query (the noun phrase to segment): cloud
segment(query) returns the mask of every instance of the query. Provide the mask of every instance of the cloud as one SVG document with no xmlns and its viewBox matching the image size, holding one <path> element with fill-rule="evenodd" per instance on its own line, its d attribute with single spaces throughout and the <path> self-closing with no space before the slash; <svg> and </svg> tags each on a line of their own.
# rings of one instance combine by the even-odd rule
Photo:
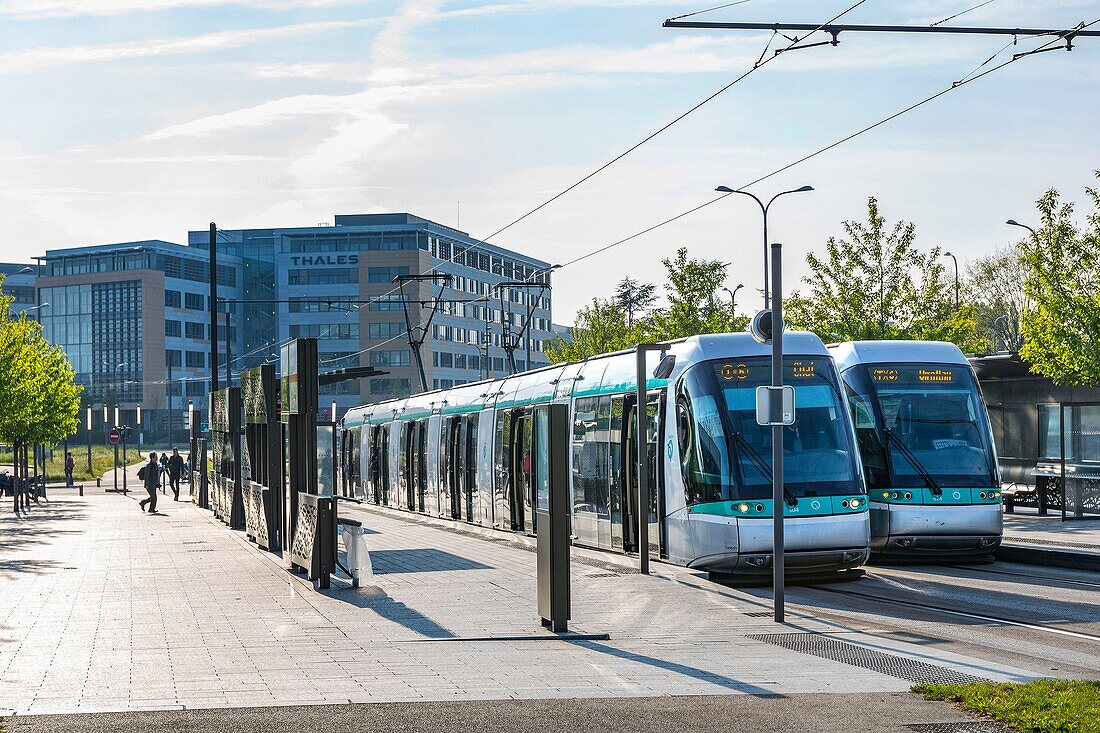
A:
<svg viewBox="0 0 1100 733">
<path fill-rule="evenodd" d="M 84 16 L 103 16 L 127 14 L 139 12 L 154 12 L 181 9 L 200 9 L 227 6 L 248 7 L 269 10 L 296 10 L 312 8 L 323 8 L 353 4 L 362 4 L 367 0 L 5 0 L 0 6 L 0 15 L 22 18 L 58 18 Z"/>
<path fill-rule="evenodd" d="M 377 21 L 361 20 L 302 23 L 265 28 L 243 29 L 210 33 L 195 36 L 154 39 L 107 44 L 58 47 L 43 47 L 0 54 L 0 74 L 27 74 L 45 67 L 79 63 L 113 61 L 154 56 L 190 54 L 218 51 L 268 41 L 367 25 Z"/>
</svg>

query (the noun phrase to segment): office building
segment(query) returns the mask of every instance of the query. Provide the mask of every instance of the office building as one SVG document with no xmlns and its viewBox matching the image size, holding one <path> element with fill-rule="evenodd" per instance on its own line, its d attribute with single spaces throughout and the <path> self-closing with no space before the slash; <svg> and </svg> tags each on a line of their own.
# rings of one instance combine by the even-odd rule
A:
<svg viewBox="0 0 1100 733">
<path fill-rule="evenodd" d="M 21 263 L 0 263 L 0 276 L 4 276 L 2 288 L 5 294 L 14 298 L 11 307 L 12 313 L 17 317 L 22 313 L 27 312 L 30 317 L 35 317 L 36 311 L 35 282 L 36 265 Z"/>
<path fill-rule="evenodd" d="M 407 333 L 401 292 L 393 277 L 435 272 L 453 276 L 424 339 L 421 351 L 429 390 L 510 373 L 503 339 L 506 329 L 514 338 L 530 317 L 529 337 L 514 350 L 519 370 L 548 363 L 541 349 L 551 332 L 550 288 L 517 288 L 504 290 L 503 324 L 498 282 L 550 283 L 549 264 L 473 239 L 461 231 L 409 214 L 337 215 L 333 226 L 232 230 L 217 233 L 220 312 L 218 340 L 219 380 L 224 386 L 226 363 L 234 381 L 241 370 L 277 359 L 280 345 L 296 337 L 317 337 L 322 371 L 368 365 L 386 374 L 322 387 L 322 420 L 329 417 L 331 401 L 337 403 L 337 415 L 360 403 L 419 391 L 419 377 Z M 155 240 L 47 250 L 36 265 L 0 265 L 7 278 L 5 291 L 18 297 L 17 310 L 33 308 L 42 322 L 45 338 L 64 347 L 85 390 L 85 404 L 93 407 L 93 437 L 114 421 L 113 408 L 118 405 L 122 424 L 136 425 L 139 405 L 146 441 L 170 442 L 182 440 L 188 402 L 205 407 L 210 375 L 209 230 L 190 231 L 187 245 Z M 405 285 L 413 327 L 427 319 L 439 288 L 426 280 Z"/>
</svg>

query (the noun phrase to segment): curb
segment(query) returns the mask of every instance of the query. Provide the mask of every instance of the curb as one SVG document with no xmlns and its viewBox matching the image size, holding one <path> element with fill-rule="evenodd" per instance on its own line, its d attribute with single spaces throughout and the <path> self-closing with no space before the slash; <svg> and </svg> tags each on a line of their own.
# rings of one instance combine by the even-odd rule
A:
<svg viewBox="0 0 1100 733">
<path fill-rule="evenodd" d="M 1089 553 L 1060 548 L 1031 547 L 1027 546 L 1010 544 L 1001 544 L 994 553 L 996 560 L 1034 565 L 1100 572 L 1100 553 Z"/>
</svg>

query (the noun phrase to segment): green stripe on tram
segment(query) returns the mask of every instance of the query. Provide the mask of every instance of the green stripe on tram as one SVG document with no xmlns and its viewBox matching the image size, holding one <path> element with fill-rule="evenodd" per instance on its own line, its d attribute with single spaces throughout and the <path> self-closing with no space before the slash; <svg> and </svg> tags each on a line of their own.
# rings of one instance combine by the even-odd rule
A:
<svg viewBox="0 0 1100 733">
<path fill-rule="evenodd" d="M 841 496 L 799 497 L 793 507 L 784 503 L 784 516 L 789 517 L 822 516 L 867 512 L 868 504 L 866 497 L 862 495 L 843 495 Z M 771 499 L 711 502 L 687 506 L 688 514 L 698 514 L 755 519 L 769 518 L 773 517 L 773 504 Z"/>
<path fill-rule="evenodd" d="M 944 487 L 938 495 L 929 488 L 904 488 L 876 489 L 869 491 L 869 497 L 873 502 L 900 505 L 937 505 L 952 506 L 976 504 L 998 504 L 1002 501 L 1000 490 L 995 488 L 960 488 Z"/>
</svg>

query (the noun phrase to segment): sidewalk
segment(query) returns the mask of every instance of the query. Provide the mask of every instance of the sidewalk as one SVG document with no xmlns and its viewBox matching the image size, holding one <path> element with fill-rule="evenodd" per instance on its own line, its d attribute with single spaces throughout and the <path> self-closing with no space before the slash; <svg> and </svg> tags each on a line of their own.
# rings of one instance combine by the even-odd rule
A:
<svg viewBox="0 0 1100 733">
<path fill-rule="evenodd" d="M 585 560 L 573 563 L 573 630 L 610 635 L 607 641 L 562 641 L 541 630 L 536 613 L 533 553 L 510 542 L 486 540 L 373 511 L 361 511 L 376 572 L 375 586 L 319 593 L 285 570 L 280 558 L 262 552 L 189 503 L 161 499 L 159 516 L 140 513 L 135 497 L 101 492 L 57 498 L 25 519 L 0 519 L 0 715 L 271 706 L 336 703 L 728 695 L 770 696 L 803 693 L 898 693 L 917 679 L 975 677 L 997 680 L 1021 680 L 1043 673 L 992 664 L 925 645 L 889 641 L 858 628 L 792 614 L 790 625 L 775 626 L 761 600 L 715 585 L 686 570 L 659 565 L 651 578 Z"/>
<path fill-rule="evenodd" d="M 1040 515 L 1033 510 L 1017 508 L 1013 514 L 1003 514 L 1004 527 L 1002 544 L 995 555 L 999 560 L 1094 571 L 1100 571 L 1100 520 L 1081 519 L 1062 521 L 1060 512 L 1052 512 L 1046 515 Z"/>
</svg>

